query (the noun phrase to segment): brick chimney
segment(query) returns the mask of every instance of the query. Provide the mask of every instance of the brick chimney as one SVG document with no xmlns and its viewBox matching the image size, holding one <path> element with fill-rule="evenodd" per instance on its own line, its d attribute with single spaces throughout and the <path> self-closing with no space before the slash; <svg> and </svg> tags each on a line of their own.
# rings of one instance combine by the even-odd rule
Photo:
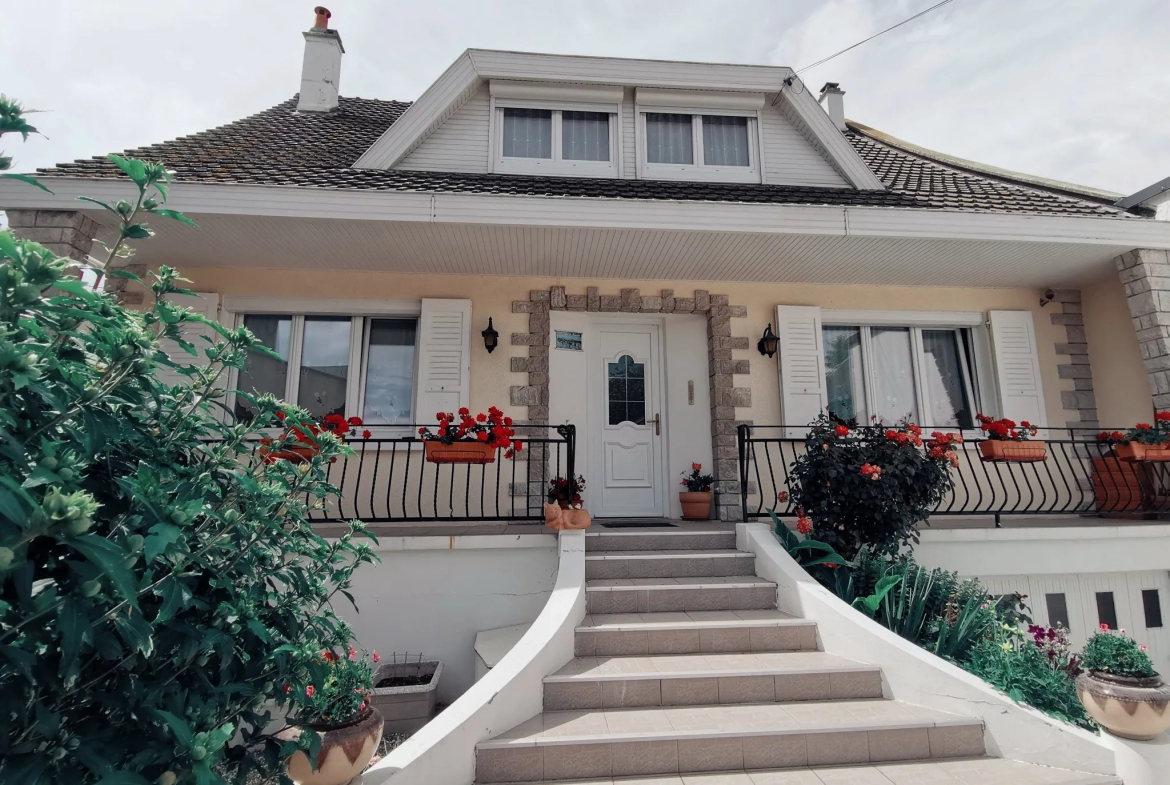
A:
<svg viewBox="0 0 1170 785">
<path fill-rule="evenodd" d="M 331 13 L 321 5 L 314 9 L 315 21 L 313 28 L 303 34 L 306 42 L 302 71 L 298 110 L 304 112 L 328 112 L 337 108 L 338 102 L 341 61 L 344 50 L 338 31 L 327 28 Z"/>
<path fill-rule="evenodd" d="M 844 91 L 840 89 L 839 83 L 826 82 L 820 93 L 819 102 L 823 105 L 834 124 L 841 131 L 847 130 L 845 119 L 843 101 Z"/>
</svg>

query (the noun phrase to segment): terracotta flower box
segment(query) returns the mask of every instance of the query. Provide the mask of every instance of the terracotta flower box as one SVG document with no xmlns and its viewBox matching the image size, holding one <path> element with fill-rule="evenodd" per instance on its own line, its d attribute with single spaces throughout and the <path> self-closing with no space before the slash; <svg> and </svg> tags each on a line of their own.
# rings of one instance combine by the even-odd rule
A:
<svg viewBox="0 0 1170 785">
<path fill-rule="evenodd" d="M 374 690 L 369 702 L 383 715 L 386 732 L 399 733 L 413 733 L 423 727 L 435 713 L 437 688 L 442 671 L 442 662 L 437 660 L 432 661 L 387 663 L 380 666 L 374 674 Z M 376 686 L 388 680 L 406 682 L 403 686 Z"/>
<path fill-rule="evenodd" d="M 1113 449 L 1114 453 L 1120 460 L 1134 462 L 1165 462 L 1170 461 L 1170 444 L 1149 445 L 1138 442 L 1131 441 L 1114 445 Z"/>
<path fill-rule="evenodd" d="M 1142 477 L 1139 473 L 1139 468 L 1131 462 L 1121 462 L 1115 457 L 1098 457 L 1092 459 L 1092 472 L 1091 479 L 1097 511 L 1103 514 L 1131 513 L 1117 517 L 1140 517 L 1131 514 L 1141 511 L 1145 505 L 1145 490 Z"/>
<path fill-rule="evenodd" d="M 1046 443 L 1042 441 L 1024 440 L 1020 441 L 1010 440 L 986 440 L 978 443 L 982 460 L 992 462 L 1035 462 L 1047 460 Z"/>
<path fill-rule="evenodd" d="M 423 442 L 427 462 L 442 464 L 486 464 L 495 462 L 496 456 L 496 448 L 485 443 L 468 441 L 457 441 L 450 444 L 445 444 L 438 440 L 428 440 Z"/>
</svg>

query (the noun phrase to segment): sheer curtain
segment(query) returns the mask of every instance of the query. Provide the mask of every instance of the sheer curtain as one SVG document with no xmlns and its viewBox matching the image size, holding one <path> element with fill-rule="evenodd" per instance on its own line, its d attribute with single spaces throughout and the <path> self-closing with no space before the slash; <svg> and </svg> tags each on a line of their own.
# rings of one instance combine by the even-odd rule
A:
<svg viewBox="0 0 1170 785">
<path fill-rule="evenodd" d="M 411 422 L 411 406 L 414 384 L 415 347 L 417 324 L 414 319 L 370 319 L 364 402 L 362 417 L 366 424 L 395 424 Z"/>
<path fill-rule="evenodd" d="M 502 136 L 502 153 L 504 157 L 552 159 L 552 110 L 524 109 L 509 109 L 504 109 Z"/>
<path fill-rule="evenodd" d="M 860 327 L 823 327 L 823 340 L 826 364 L 826 381 L 829 409 L 835 416 L 845 420 L 855 419 L 861 424 L 867 420 L 862 365 Z M 793 425 L 803 425 L 803 423 L 787 423 Z"/>
<path fill-rule="evenodd" d="M 562 158 L 566 160 L 597 161 L 610 161 L 610 151 L 609 115 L 605 113 L 576 111 L 563 111 L 562 116 Z"/>
<path fill-rule="evenodd" d="M 647 161 L 651 163 L 674 164 L 694 164 L 692 119 L 690 115 L 651 113 L 646 113 L 646 131 Z"/>
<path fill-rule="evenodd" d="M 958 343 L 958 334 L 953 330 L 922 330 L 923 351 L 926 361 L 922 370 L 928 409 L 927 424 L 931 425 L 969 428 L 973 427 L 972 412 L 962 374 L 960 349 Z"/>
<path fill-rule="evenodd" d="M 746 117 L 712 116 L 706 115 L 702 117 L 703 127 L 704 165 L 733 166 L 750 167 L 750 160 L 748 142 L 748 121 Z"/>
<path fill-rule="evenodd" d="M 872 371 L 874 382 L 874 394 L 875 414 L 885 422 L 891 424 L 905 420 L 918 423 L 919 417 L 915 396 L 910 328 L 895 328 L 875 327 L 871 329 Z"/>
</svg>

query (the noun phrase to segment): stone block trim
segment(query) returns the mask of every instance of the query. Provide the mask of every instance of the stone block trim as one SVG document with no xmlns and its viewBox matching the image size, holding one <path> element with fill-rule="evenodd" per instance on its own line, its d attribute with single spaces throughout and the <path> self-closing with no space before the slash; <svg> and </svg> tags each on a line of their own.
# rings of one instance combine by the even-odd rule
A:
<svg viewBox="0 0 1170 785">
<path fill-rule="evenodd" d="M 599 287 L 587 287 L 584 294 L 568 294 L 564 286 L 554 286 L 547 290 L 531 290 L 527 300 L 512 302 L 512 313 L 529 313 L 529 331 L 511 335 L 511 345 L 528 347 L 527 356 L 511 357 L 510 368 L 513 373 L 527 373 L 527 384 L 510 387 L 510 405 L 528 407 L 528 422 L 547 426 L 549 393 L 548 362 L 550 330 L 549 310 L 627 313 L 693 313 L 707 315 L 709 375 L 711 401 L 713 472 L 716 479 L 716 506 L 719 520 L 732 521 L 741 520 L 739 476 L 735 429 L 742 420 L 737 418 L 736 409 L 751 406 L 751 388 L 735 386 L 733 376 L 750 374 L 750 359 L 734 359 L 731 352 L 747 350 L 751 344 L 748 338 L 732 336 L 730 319 L 747 317 L 747 306 L 731 305 L 728 296 L 697 289 L 690 298 L 676 297 L 674 290 L 664 289 L 658 294 L 645 294 L 635 288 L 622 288 L 619 294 L 601 294 Z"/>
<path fill-rule="evenodd" d="M 1114 261 L 1127 296 L 1128 304 L 1153 396 L 1153 406 L 1158 411 L 1170 409 L 1170 255 L 1166 250 L 1136 249 L 1116 257 Z"/>
<path fill-rule="evenodd" d="M 1074 380 L 1074 389 L 1062 391 L 1062 409 L 1073 417 L 1066 421 L 1066 426 L 1072 428 L 1099 428 L 1099 420 L 1093 389 L 1092 373 L 1088 357 L 1088 349 L 1084 327 L 1081 291 L 1076 289 L 1061 289 L 1056 291 L 1052 303 L 1060 306 L 1060 310 L 1054 310 L 1050 315 L 1051 324 L 1064 326 L 1065 342 L 1055 344 L 1056 354 L 1067 356 L 1067 362 L 1058 366 L 1058 378 Z"/>
</svg>

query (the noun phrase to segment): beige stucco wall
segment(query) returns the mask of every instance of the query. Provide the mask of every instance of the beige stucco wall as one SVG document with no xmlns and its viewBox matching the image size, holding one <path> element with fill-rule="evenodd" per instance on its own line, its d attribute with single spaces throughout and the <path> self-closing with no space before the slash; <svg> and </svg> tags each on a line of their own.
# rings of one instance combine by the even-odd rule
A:
<svg viewBox="0 0 1170 785">
<path fill-rule="evenodd" d="M 1152 394 L 1128 308 L 1125 292 L 1116 274 L 1110 274 L 1096 282 L 1082 288 L 1083 313 L 1100 422 L 1106 427 L 1130 426 L 1139 421 L 1148 421 L 1152 413 Z"/>
<path fill-rule="evenodd" d="M 677 296 L 689 297 L 695 288 L 729 296 L 731 304 L 747 306 L 748 318 L 732 319 L 733 335 L 749 337 L 752 348 L 736 356 L 751 359 L 751 379 L 736 376 L 736 386 L 752 387 L 752 407 L 741 415 L 763 425 L 779 421 L 779 388 L 776 361 L 761 357 L 754 347 L 766 324 L 773 321 L 776 304 L 817 305 L 825 308 L 980 311 L 1001 309 L 1033 311 L 1049 423 L 1062 426 L 1069 417 L 1061 408 L 1061 390 L 1072 390 L 1072 381 L 1059 379 L 1057 365 L 1065 359 L 1055 354 L 1055 343 L 1066 341 L 1063 327 L 1050 324 L 1050 308 L 1039 307 L 1040 293 L 1034 290 L 761 284 L 713 282 L 641 282 L 637 281 L 400 274 L 360 272 L 320 272 L 291 270 L 189 267 L 182 271 L 194 290 L 228 295 L 309 296 L 385 299 L 410 299 L 426 297 L 470 298 L 473 302 L 473 334 L 484 328 L 490 315 L 500 333 L 500 348 L 489 356 L 477 336 L 473 342 L 470 406 L 481 411 L 494 404 L 508 410 L 509 386 L 526 384 L 526 374 L 509 372 L 509 356 L 526 356 L 526 347 L 510 345 L 511 332 L 527 332 L 527 314 L 512 314 L 511 301 L 527 299 L 529 290 L 564 284 L 569 293 L 584 294 L 586 286 L 599 286 L 602 294 L 618 294 L 621 288 L 639 287 L 643 295 L 656 295 L 664 288 L 673 288 Z M 1120 330 L 1104 331 L 1102 341 L 1110 346 L 1123 341 Z M 1134 385 L 1144 384 L 1144 373 L 1111 365 L 1120 373 L 1135 374 Z M 1132 422 L 1125 404 L 1118 403 L 1118 416 Z M 1108 316 L 1103 323 L 1111 326 L 1116 320 Z"/>
</svg>

